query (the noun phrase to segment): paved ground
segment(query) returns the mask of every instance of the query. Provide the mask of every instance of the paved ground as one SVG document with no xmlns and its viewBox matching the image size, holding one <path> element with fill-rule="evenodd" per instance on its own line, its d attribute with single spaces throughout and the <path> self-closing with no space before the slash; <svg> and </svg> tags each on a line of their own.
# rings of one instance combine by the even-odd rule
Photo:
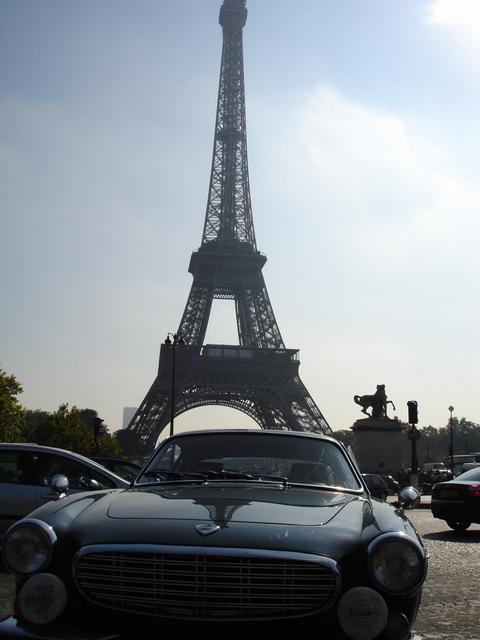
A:
<svg viewBox="0 0 480 640">
<path fill-rule="evenodd" d="M 409 512 L 409 517 L 418 530 L 430 554 L 429 570 L 423 593 L 422 601 L 415 628 L 425 640 L 480 640 L 479 616 L 480 612 L 480 525 L 473 525 L 463 534 L 455 533 L 442 521 L 433 518 L 429 509 L 417 509 Z"/>
</svg>

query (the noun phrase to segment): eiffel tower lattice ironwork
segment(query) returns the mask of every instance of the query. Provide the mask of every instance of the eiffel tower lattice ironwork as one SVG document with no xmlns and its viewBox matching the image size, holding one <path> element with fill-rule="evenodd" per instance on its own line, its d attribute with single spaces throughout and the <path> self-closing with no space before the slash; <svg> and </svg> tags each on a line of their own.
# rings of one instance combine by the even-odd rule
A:
<svg viewBox="0 0 480 640">
<path fill-rule="evenodd" d="M 139 450 L 147 452 L 153 449 L 160 434 L 171 418 L 193 408 L 208 405 L 221 405 L 237 409 L 248 415 L 263 428 L 269 428 L 331 433 L 330 427 L 298 375 L 298 350 L 286 348 L 275 318 L 262 273 L 267 258 L 257 250 L 251 207 L 247 154 L 242 32 L 247 17 L 246 0 L 224 0 L 220 10 L 219 21 L 223 31 L 223 44 L 214 139 L 214 147 L 206 214 L 201 245 L 191 256 L 189 271 L 193 276 L 192 286 L 176 336 L 182 336 L 184 344 L 162 344 L 157 377 L 127 428 L 138 436 Z M 235 304 L 239 343 L 235 346 L 204 344 L 213 299 L 233 299 Z M 172 392 L 174 380 L 176 392 Z"/>
</svg>

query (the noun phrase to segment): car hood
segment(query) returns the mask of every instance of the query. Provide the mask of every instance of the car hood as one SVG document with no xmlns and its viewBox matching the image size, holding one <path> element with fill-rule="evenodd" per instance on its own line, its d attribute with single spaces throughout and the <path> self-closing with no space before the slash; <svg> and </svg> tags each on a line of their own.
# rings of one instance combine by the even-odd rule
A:
<svg viewBox="0 0 480 640">
<path fill-rule="evenodd" d="M 325 524 L 334 518 L 354 496 L 347 494 L 312 489 L 290 488 L 286 490 L 273 487 L 225 486 L 217 486 L 213 483 L 206 486 L 176 486 L 134 489 L 117 495 L 107 509 L 107 516 L 112 519 L 129 520 L 147 519 L 152 520 L 193 520 L 197 522 L 213 521 L 220 526 L 224 526 L 228 523 L 291 524 L 312 526 Z"/>
<path fill-rule="evenodd" d="M 166 485 L 79 494 L 42 507 L 30 515 L 50 523 L 65 546 L 72 550 L 91 545 L 149 545 L 202 546 L 300 551 L 340 558 L 383 532 L 400 530 L 415 535 L 407 519 L 389 505 L 368 497 L 316 488 L 263 486 L 218 486 L 214 482 L 207 485 Z"/>
</svg>

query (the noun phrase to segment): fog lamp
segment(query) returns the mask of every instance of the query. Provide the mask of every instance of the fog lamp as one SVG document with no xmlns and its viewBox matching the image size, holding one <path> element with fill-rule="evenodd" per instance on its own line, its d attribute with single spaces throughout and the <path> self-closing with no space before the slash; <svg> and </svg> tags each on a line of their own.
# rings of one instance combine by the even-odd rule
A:
<svg viewBox="0 0 480 640">
<path fill-rule="evenodd" d="M 386 626 L 388 619 L 388 608 L 382 596 L 374 590 L 368 587 L 356 587 L 347 591 L 341 598 L 338 605 L 337 613 L 342 630 L 353 640 L 372 640 L 380 634 Z"/>
<path fill-rule="evenodd" d="M 25 620 L 31 623 L 41 625 L 45 625 L 59 617 L 66 607 L 67 601 L 67 593 L 66 588 L 62 581 L 56 575 L 45 573 L 41 573 L 31 577 L 25 582 L 20 591 L 18 598 L 18 602 L 19 612 Z"/>
</svg>

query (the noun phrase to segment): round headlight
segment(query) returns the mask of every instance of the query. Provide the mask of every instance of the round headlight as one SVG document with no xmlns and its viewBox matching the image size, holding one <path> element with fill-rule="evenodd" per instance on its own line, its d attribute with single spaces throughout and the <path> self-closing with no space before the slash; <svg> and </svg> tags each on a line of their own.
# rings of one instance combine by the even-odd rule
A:
<svg viewBox="0 0 480 640">
<path fill-rule="evenodd" d="M 370 560 L 370 571 L 373 579 L 381 589 L 390 593 L 401 594 L 411 592 L 420 585 L 424 577 L 426 568 L 425 559 L 419 546 L 402 537 L 386 535 L 376 540 L 369 546 Z"/>
<path fill-rule="evenodd" d="M 31 518 L 32 519 L 25 519 L 14 525 L 6 533 L 2 548 L 4 562 L 12 572 L 24 574 L 29 574 L 37 572 L 46 567 L 50 560 L 53 544 L 56 540 L 56 536 L 51 527 L 42 521 Z"/>
</svg>

